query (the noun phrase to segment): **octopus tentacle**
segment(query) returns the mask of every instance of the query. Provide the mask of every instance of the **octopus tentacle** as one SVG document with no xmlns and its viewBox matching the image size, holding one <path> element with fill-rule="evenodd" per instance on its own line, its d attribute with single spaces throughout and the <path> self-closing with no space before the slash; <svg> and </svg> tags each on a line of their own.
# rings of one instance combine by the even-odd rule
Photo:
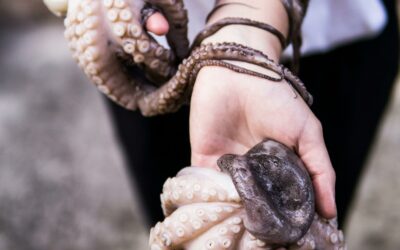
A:
<svg viewBox="0 0 400 250">
<path fill-rule="evenodd" d="M 203 40 L 208 37 L 213 35 L 217 32 L 222 28 L 229 25 L 244 25 L 258 28 L 266 31 L 271 33 L 276 36 L 280 43 L 283 50 L 287 45 L 286 39 L 282 33 L 272 26 L 268 24 L 256 21 L 246 18 L 235 18 L 227 17 L 229 18 L 224 18 L 204 28 L 196 37 L 191 47 L 194 48 L 200 45 Z"/>
<path fill-rule="evenodd" d="M 212 44 L 202 45 L 192 52 L 192 54 L 179 65 L 177 73 L 165 84 L 156 90 L 143 96 L 139 101 L 139 105 L 141 110 L 144 115 L 154 115 L 160 113 L 174 111 L 178 109 L 185 101 L 188 97 L 187 94 L 190 93 L 195 80 L 195 77 L 200 70 L 202 66 L 208 66 L 212 65 L 221 66 L 225 66 L 232 69 L 235 69 L 235 67 L 228 66 L 228 63 L 221 63 L 216 61 L 212 62 L 207 62 L 207 60 L 217 59 L 230 60 L 235 60 L 253 63 L 271 70 L 281 76 L 281 68 L 275 64 L 266 56 L 260 52 L 249 48 L 246 50 L 232 43 L 222 43 L 220 44 Z M 251 74 L 250 71 L 242 70 L 237 71 Z M 261 76 L 261 74 L 254 73 L 254 75 Z M 268 77 L 272 80 L 274 78 Z"/>
<path fill-rule="evenodd" d="M 163 190 L 165 190 L 161 196 L 164 214 L 168 216 L 178 208 L 178 207 L 195 202 L 236 202 L 240 201 L 240 197 L 233 186 L 232 183 L 226 175 L 214 176 L 216 175 L 204 175 L 198 176 L 191 174 L 184 176 L 179 176 L 179 182 L 175 176 L 175 178 L 169 179 L 164 183 Z M 225 188 L 231 184 L 231 188 L 227 189 L 227 188 Z"/>
<path fill-rule="evenodd" d="M 262 241 L 263 240 L 258 239 L 253 235 L 247 231 L 245 231 L 238 245 L 237 249 L 241 250 L 245 250 L 249 249 L 254 250 L 272 250 L 272 247 L 267 245 L 266 242 Z"/>
<path fill-rule="evenodd" d="M 242 24 L 262 28 L 274 33 L 283 45 L 285 37 L 269 25 L 242 18 L 228 18 L 206 28 L 199 36 L 188 58 L 187 21 L 187 13 L 183 4 L 183 0 L 147 0 L 143 1 L 123 0 L 68 0 L 68 12 L 65 21 L 66 30 L 65 35 L 75 58 L 80 66 L 100 91 L 125 108 L 133 110 L 140 109 L 143 115 L 149 116 L 176 111 L 181 106 L 186 103 L 190 97 L 197 74 L 202 67 L 211 65 L 224 67 L 237 72 L 275 81 L 287 80 L 310 105 L 311 98 L 303 84 L 287 70 L 274 62 L 261 52 L 241 45 L 235 44 L 197 45 L 203 38 L 212 34 L 222 27 L 231 24 Z M 143 26 L 142 13 L 152 13 L 151 8 L 155 8 L 163 13 L 168 20 L 171 28 L 166 36 L 172 50 L 160 46 Z M 273 75 L 258 73 L 240 66 L 235 65 L 222 60 L 230 60 L 241 61 L 254 64 L 272 71 Z M 62 12 L 61 7 L 49 5 L 56 12 Z"/>
<path fill-rule="evenodd" d="M 184 245 L 190 238 L 197 237 L 227 218 L 233 216 L 239 212 L 240 205 L 233 203 L 223 203 L 214 202 L 210 203 L 197 203 L 180 207 L 176 210 L 165 220 L 161 223 L 157 223 L 155 227 L 151 230 L 149 243 L 153 249 L 157 246 L 161 249 L 169 249 L 184 248 Z"/>
<path fill-rule="evenodd" d="M 50 11 L 57 16 L 61 17 L 66 15 L 68 7 L 68 0 L 56 0 L 58 1 L 50 0 L 43 0 L 43 1 Z"/>
<path fill-rule="evenodd" d="M 209 66 L 216 66 L 223 67 L 242 74 L 245 74 L 265 79 L 272 81 L 278 82 L 282 81 L 283 77 L 280 73 L 281 72 L 273 72 L 278 74 L 278 77 L 276 77 L 265 74 L 250 70 L 246 69 L 247 68 L 237 66 L 233 64 L 222 61 L 219 59 L 217 60 L 204 60 L 197 63 L 194 69 L 194 71 L 191 75 L 190 79 L 195 79 L 198 73 L 202 67 Z"/>
<path fill-rule="evenodd" d="M 308 105 L 311 106 L 313 102 L 313 97 L 307 90 L 303 82 L 288 69 L 289 68 L 282 67 L 282 69 L 284 76 L 285 79 L 290 82 L 290 83 L 300 94 Z"/>
<path fill-rule="evenodd" d="M 170 27 L 169 31 L 167 35 L 167 40 L 172 50 L 179 60 L 179 61 L 186 57 L 189 53 L 189 41 L 187 37 L 187 26 L 188 22 L 187 11 L 184 7 L 183 0 L 147 0 L 145 1 L 156 6 L 160 9 L 168 21 Z"/>
<path fill-rule="evenodd" d="M 309 4 L 309 0 L 281 0 L 287 12 L 289 20 L 289 41 L 291 41 L 293 48 L 293 63 L 292 68 L 294 72 L 298 72 L 299 69 L 300 49 L 302 41 L 301 36 L 301 26 L 303 21 Z"/>
<path fill-rule="evenodd" d="M 68 7 L 68 15 L 64 22 L 66 27 L 65 36 L 69 42 L 69 47 L 73 53 L 73 57 L 99 90 L 108 96 L 113 100 L 130 109 L 136 109 L 137 105 L 136 101 L 142 94 L 140 81 L 126 74 L 121 68 L 125 67 L 121 63 L 115 56 L 110 47 L 113 46 L 109 39 L 112 36 L 107 28 L 103 18 L 101 18 L 103 10 L 99 1 L 86 0 L 82 1 L 76 0 L 70 0 Z"/>
<path fill-rule="evenodd" d="M 214 249 L 218 248 L 235 250 L 240 240 L 240 237 L 245 231 L 242 225 L 243 221 L 240 217 L 234 215 L 215 225 L 194 240 L 184 244 L 184 249 Z"/>
<path fill-rule="evenodd" d="M 309 230 L 304 236 L 289 248 L 289 250 L 297 250 L 320 249 L 331 249 L 344 250 L 347 248 L 344 239 L 344 235 L 342 231 L 337 229 L 337 224 L 336 219 L 328 220 L 321 217 L 317 214 L 315 214 L 313 221 Z"/>
<path fill-rule="evenodd" d="M 164 81 L 172 76 L 176 68 L 174 54 L 157 43 L 143 28 L 140 20 L 134 17 L 140 16 L 141 14 L 138 8 L 140 8 L 136 2 L 123 0 L 107 0 L 103 2 L 103 4 L 106 14 L 106 23 L 113 32 L 113 40 L 118 48 L 122 48 L 121 55 L 122 57 L 132 61 L 132 63 L 146 69 L 147 76 L 150 76 L 150 79 L 154 81 Z"/>
</svg>

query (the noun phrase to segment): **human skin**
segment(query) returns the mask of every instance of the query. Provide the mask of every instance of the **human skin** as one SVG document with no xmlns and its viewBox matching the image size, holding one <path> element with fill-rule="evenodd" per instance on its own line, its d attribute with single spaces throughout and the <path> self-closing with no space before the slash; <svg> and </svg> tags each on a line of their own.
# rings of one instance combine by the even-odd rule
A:
<svg viewBox="0 0 400 250">
<path fill-rule="evenodd" d="M 191 159 L 192 165 L 217 168 L 216 161 L 222 155 L 227 153 L 242 154 L 263 139 L 270 138 L 278 141 L 295 150 L 304 163 L 311 177 L 315 191 L 317 210 L 322 217 L 329 218 L 336 217 L 336 209 L 334 197 L 335 176 L 324 141 L 321 124 L 303 100 L 295 95 L 289 84 L 278 83 L 255 77 L 234 72 L 224 68 L 210 66 L 202 69 L 198 75 L 192 94 L 190 116 L 190 137 L 192 154 Z M 229 5 L 218 10 L 208 22 L 212 23 L 225 17 L 245 17 L 268 23 L 272 25 L 286 35 L 288 27 L 288 21 L 286 13 L 279 1 L 269 1 L 254 0 L 250 1 L 236 1 L 256 6 L 258 9 L 252 9 L 237 5 Z M 204 42 L 213 42 L 234 41 L 262 51 L 277 62 L 282 49 L 277 38 L 267 32 L 255 28 L 236 26 L 227 26 Z M 157 14 L 150 17 L 146 25 L 149 30 L 156 34 L 161 35 L 168 31 L 168 24 L 161 14 Z"/>
</svg>

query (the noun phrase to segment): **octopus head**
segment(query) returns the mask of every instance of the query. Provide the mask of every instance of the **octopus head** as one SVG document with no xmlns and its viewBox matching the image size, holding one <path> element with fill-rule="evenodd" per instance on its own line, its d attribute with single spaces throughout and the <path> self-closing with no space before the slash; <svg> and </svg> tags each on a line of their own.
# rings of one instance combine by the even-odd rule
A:
<svg viewBox="0 0 400 250">
<path fill-rule="evenodd" d="M 296 154 L 290 149 L 284 145 L 272 140 L 265 140 L 254 147 L 243 156 L 234 155 L 230 154 L 222 156 L 218 161 L 219 167 L 230 175 L 244 205 L 246 213 L 245 222 L 246 229 L 258 238 L 275 245 L 286 245 L 297 241 L 306 233 L 312 222 L 314 215 L 314 197 L 312 184 L 309 176 L 302 162 Z"/>
</svg>

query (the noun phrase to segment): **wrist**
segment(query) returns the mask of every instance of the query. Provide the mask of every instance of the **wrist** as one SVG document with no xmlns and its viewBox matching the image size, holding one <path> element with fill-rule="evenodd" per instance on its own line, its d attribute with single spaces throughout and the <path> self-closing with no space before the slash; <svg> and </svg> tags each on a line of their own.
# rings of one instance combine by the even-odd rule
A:
<svg viewBox="0 0 400 250">
<path fill-rule="evenodd" d="M 207 24 L 212 24 L 222 19 L 229 17 L 234 17 L 247 18 L 252 20 L 269 24 L 279 31 L 287 38 L 288 24 L 286 11 L 280 1 L 248 0 L 236 0 L 229 5 L 230 0 L 219 0 L 216 5 L 224 5 L 214 12 L 209 19 Z M 235 42 L 261 51 L 268 55 L 272 59 L 277 62 L 283 49 L 278 38 L 271 33 L 259 28 L 241 25 L 227 25 L 215 34 L 204 40 L 204 43 L 213 42 Z"/>
</svg>

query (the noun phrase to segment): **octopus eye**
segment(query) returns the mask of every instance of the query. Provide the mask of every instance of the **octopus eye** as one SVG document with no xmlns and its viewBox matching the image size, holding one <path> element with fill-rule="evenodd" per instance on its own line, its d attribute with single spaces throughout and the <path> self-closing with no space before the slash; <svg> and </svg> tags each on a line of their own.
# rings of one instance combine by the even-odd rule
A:
<svg viewBox="0 0 400 250">
<path fill-rule="evenodd" d="M 268 162 L 270 166 L 276 167 L 280 167 L 281 165 L 281 160 L 278 158 L 274 156 L 270 156 L 270 154 L 267 159 L 267 163 Z"/>
</svg>

